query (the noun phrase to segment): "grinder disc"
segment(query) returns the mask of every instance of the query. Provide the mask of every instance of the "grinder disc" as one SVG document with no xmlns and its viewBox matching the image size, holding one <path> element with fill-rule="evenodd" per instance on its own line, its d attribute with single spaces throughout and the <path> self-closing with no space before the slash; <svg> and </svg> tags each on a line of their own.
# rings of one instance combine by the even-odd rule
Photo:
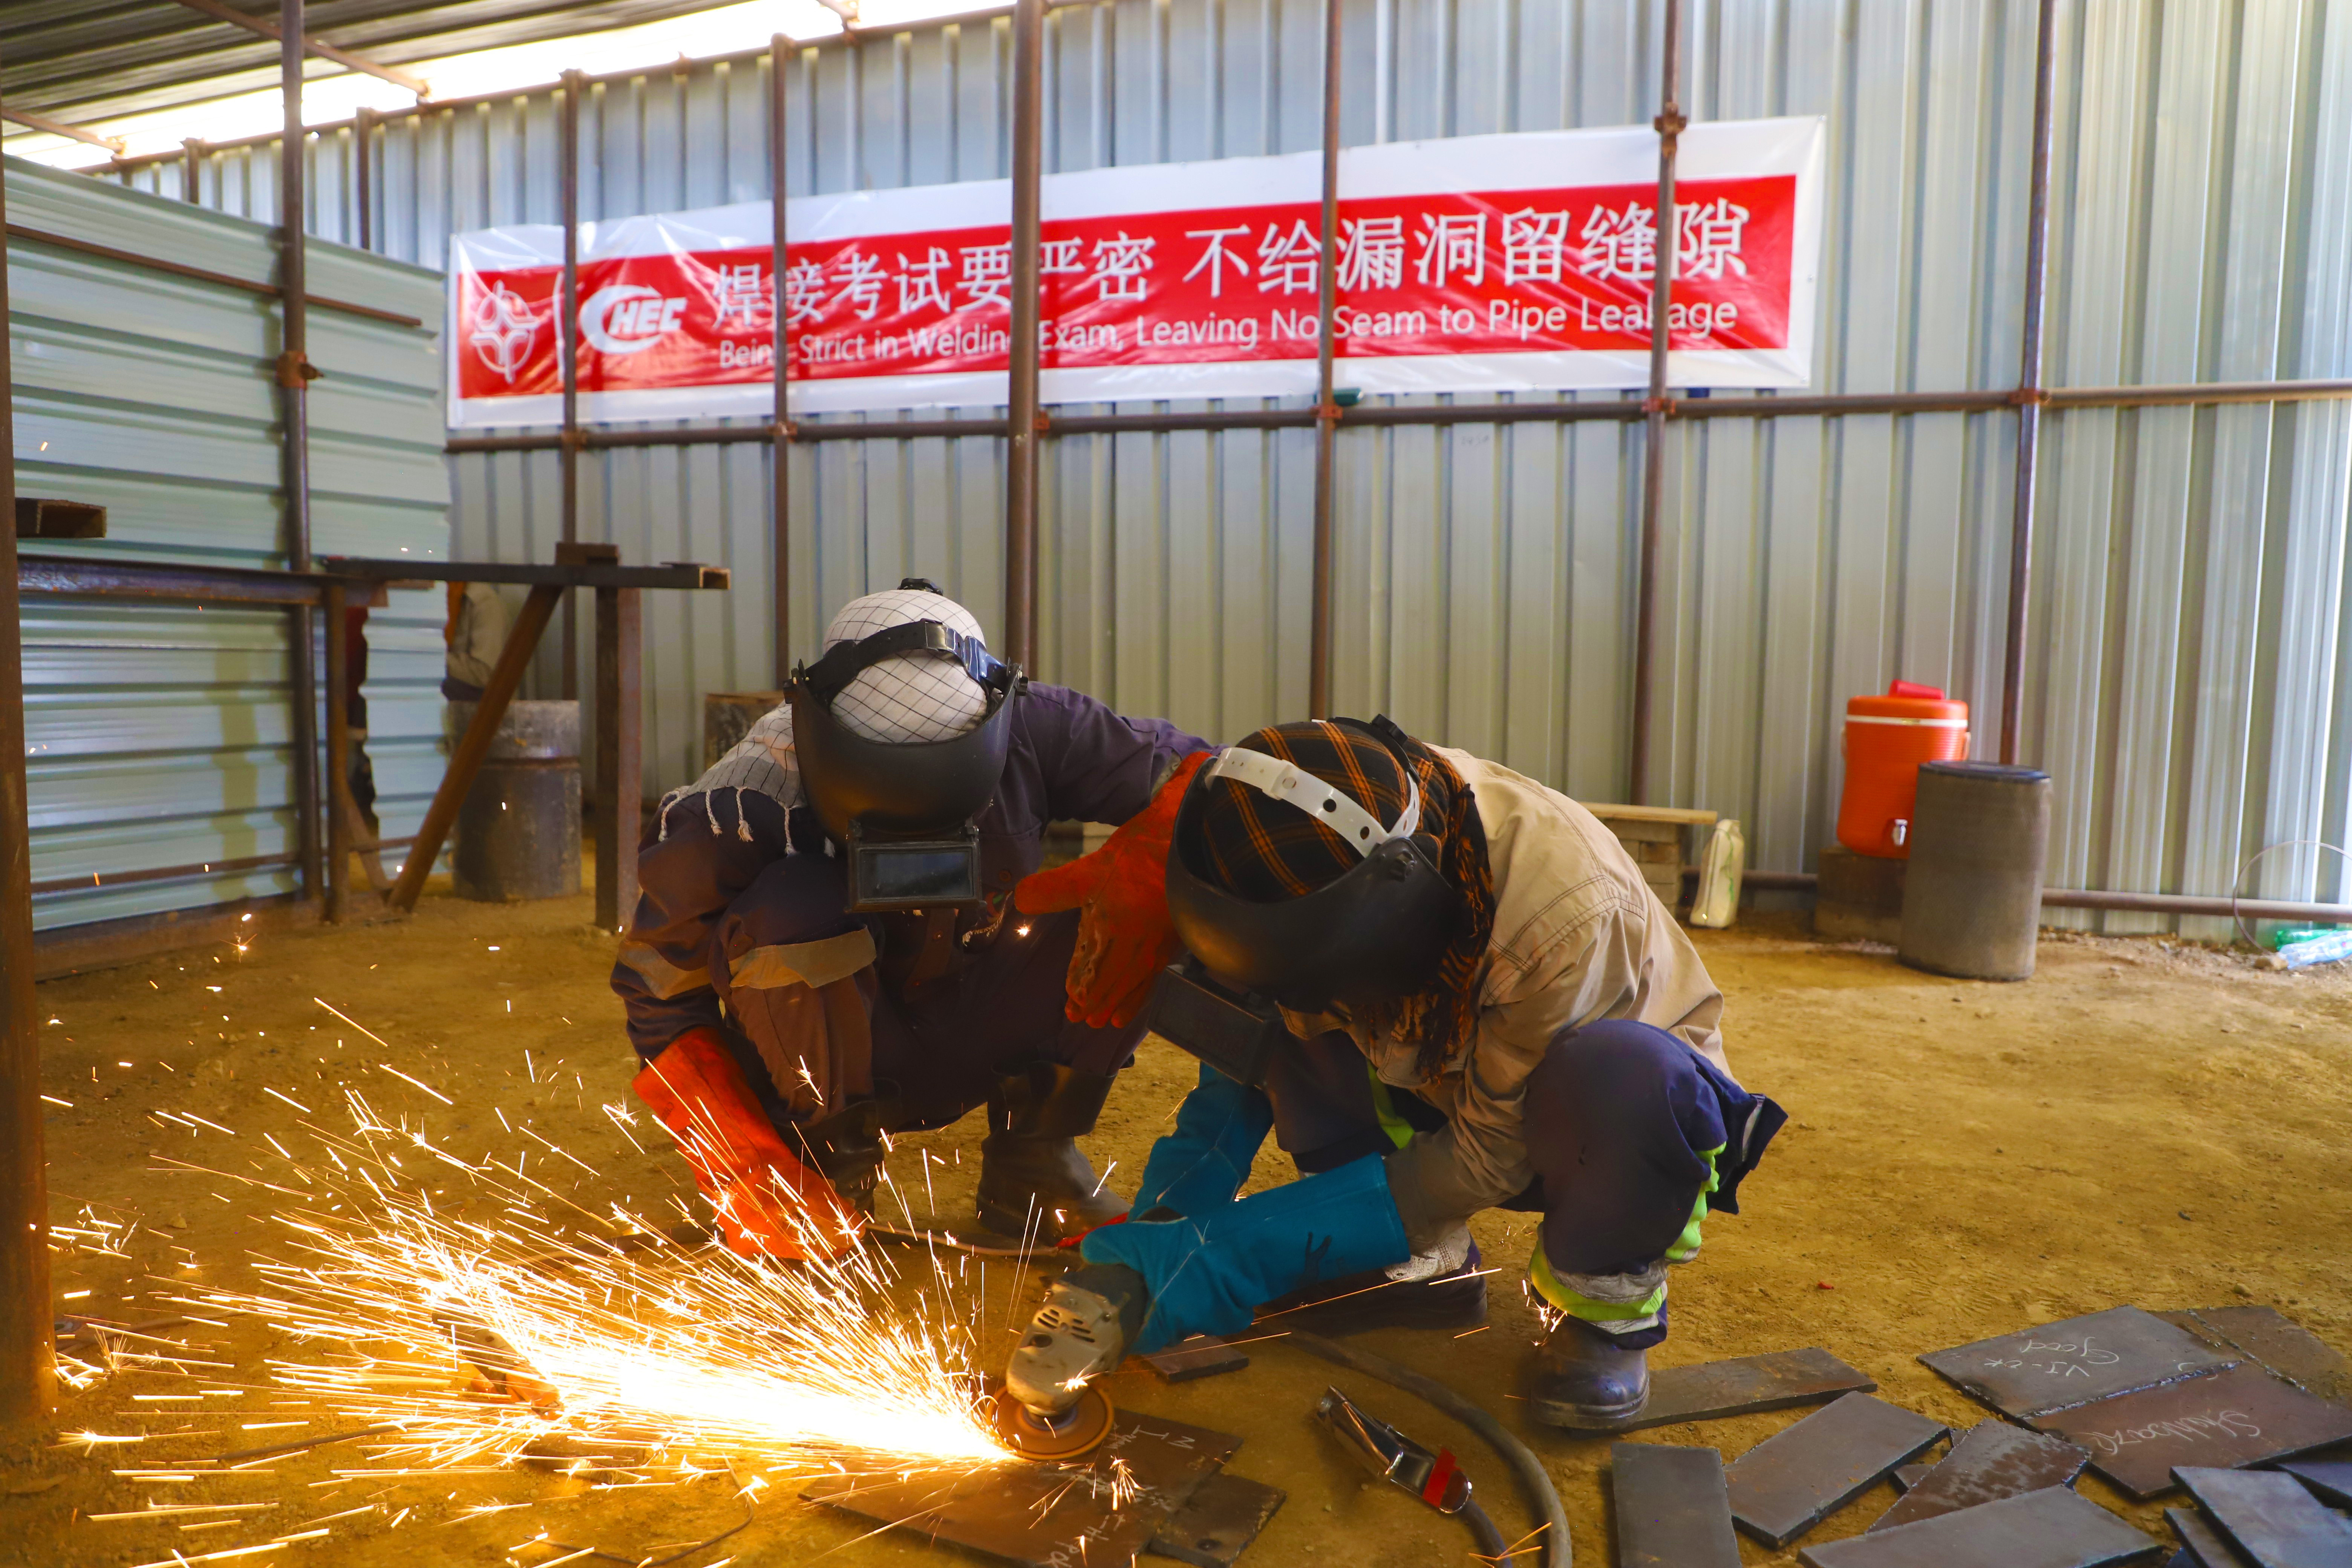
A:
<svg viewBox="0 0 2352 1568">
<path fill-rule="evenodd" d="M 1064 1460 L 1090 1452 L 1108 1436 L 1115 1416 L 1110 1401 L 1098 1385 L 1091 1384 L 1083 1390 L 1076 1404 L 1058 1417 L 1047 1418 L 1034 1413 L 1003 1392 L 996 1394 L 994 1427 L 999 1439 L 1009 1448 L 1025 1458 L 1042 1460 Z"/>
</svg>

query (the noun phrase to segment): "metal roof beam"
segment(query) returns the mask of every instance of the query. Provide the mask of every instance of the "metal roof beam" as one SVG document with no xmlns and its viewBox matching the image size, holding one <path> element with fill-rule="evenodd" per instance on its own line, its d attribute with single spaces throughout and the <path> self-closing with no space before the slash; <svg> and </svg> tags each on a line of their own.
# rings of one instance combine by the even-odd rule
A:
<svg viewBox="0 0 2352 1568">
<path fill-rule="evenodd" d="M 429 97 L 429 85 L 423 79 L 340 48 L 313 37 L 305 37 L 304 44 L 309 52 L 353 70 L 373 76 L 411 91 L 422 100 Z M 281 37 L 278 26 L 239 11 L 217 0 L 177 0 L 182 5 L 243 28 L 274 41 Z"/>
<path fill-rule="evenodd" d="M 20 110 L 0 108 L 0 119 L 46 133 L 107 149 L 119 157 L 124 153 L 125 143 L 120 139 L 105 137 L 79 127 L 55 121 Z"/>
</svg>

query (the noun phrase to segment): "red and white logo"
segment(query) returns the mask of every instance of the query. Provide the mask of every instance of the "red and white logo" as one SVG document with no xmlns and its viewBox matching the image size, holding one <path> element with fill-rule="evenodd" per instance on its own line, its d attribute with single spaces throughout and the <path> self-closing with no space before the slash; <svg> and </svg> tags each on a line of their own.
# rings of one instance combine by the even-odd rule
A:
<svg viewBox="0 0 2352 1568">
<path fill-rule="evenodd" d="M 639 284 L 619 283 L 598 289 L 583 303 L 579 316 L 580 333 L 593 349 L 604 354 L 625 355 L 645 352 L 677 329 L 688 302 L 685 299 L 662 296 L 656 289 Z"/>
<path fill-rule="evenodd" d="M 528 359 L 541 319 L 526 301 L 499 280 L 479 295 L 471 310 L 469 342 L 483 363 L 511 385 Z"/>
</svg>

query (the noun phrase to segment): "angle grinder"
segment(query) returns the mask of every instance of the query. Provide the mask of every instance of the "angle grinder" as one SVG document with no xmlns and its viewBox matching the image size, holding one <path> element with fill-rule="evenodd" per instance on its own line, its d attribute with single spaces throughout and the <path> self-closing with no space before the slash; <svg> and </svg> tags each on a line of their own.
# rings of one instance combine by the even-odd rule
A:
<svg viewBox="0 0 2352 1568">
<path fill-rule="evenodd" d="M 1013 1452 L 1038 1459 L 1066 1459 L 1092 1450 L 1108 1435 L 1114 1409 L 1097 1381 L 1117 1368 L 1141 1328 L 1149 1296 L 1141 1275 L 1121 1264 L 1082 1266 L 1052 1283 L 1045 1300 L 1011 1357 L 1003 1391 L 997 1396 L 995 1425 L 998 1436 Z"/>
</svg>

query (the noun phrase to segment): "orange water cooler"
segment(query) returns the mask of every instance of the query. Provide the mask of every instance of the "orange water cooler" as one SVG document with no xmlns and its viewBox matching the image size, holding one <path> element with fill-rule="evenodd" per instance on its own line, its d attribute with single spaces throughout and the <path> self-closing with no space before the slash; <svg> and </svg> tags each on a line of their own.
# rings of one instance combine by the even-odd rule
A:
<svg viewBox="0 0 2352 1568">
<path fill-rule="evenodd" d="M 1919 766 L 1927 763 L 1966 759 L 1969 744 L 1967 703 L 1948 699 L 1942 689 L 1896 679 L 1885 696 L 1859 696 L 1849 700 L 1843 738 L 1845 773 L 1837 826 L 1838 841 L 1860 855 L 1906 859 Z"/>
</svg>

